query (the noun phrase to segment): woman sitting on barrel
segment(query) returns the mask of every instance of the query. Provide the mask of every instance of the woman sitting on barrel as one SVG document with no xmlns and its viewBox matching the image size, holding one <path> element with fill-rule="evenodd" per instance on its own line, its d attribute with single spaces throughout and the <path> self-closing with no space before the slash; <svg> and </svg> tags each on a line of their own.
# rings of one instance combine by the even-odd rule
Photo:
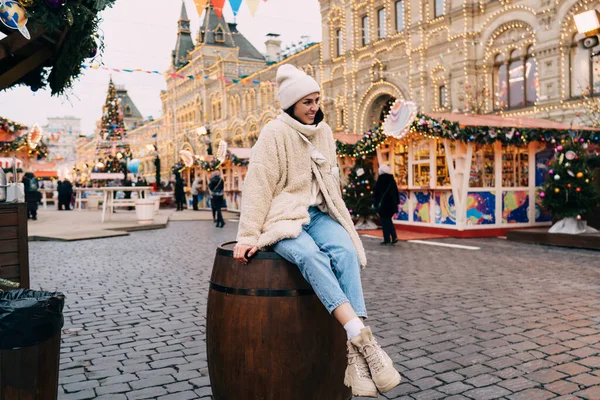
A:
<svg viewBox="0 0 600 400">
<path fill-rule="evenodd" d="M 366 267 L 365 251 L 341 195 L 335 143 L 331 129 L 323 120 L 324 116 L 319 106 L 320 88 L 314 79 L 291 65 L 283 65 L 277 70 L 278 96 L 282 110 L 276 119 L 267 123 L 253 149 L 244 185 L 237 244 L 234 250 L 234 258 L 244 264 L 259 249 L 270 247 L 285 259 L 297 266 L 326 308 L 343 326 L 347 332 L 348 361 L 344 383 L 352 388 L 353 395 L 377 397 L 379 392 L 387 392 L 399 384 L 401 379 L 390 358 L 380 347 L 363 321 L 367 317 L 360 276 L 360 267 Z"/>
</svg>

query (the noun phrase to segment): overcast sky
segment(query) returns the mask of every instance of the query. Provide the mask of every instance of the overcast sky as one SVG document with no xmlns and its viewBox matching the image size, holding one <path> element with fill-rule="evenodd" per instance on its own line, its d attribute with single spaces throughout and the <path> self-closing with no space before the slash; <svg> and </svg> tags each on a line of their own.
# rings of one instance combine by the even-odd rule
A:
<svg viewBox="0 0 600 400">
<path fill-rule="evenodd" d="M 181 0 L 117 0 L 115 6 L 102 14 L 103 20 L 100 26 L 104 36 L 105 50 L 103 55 L 96 58 L 109 68 L 156 70 L 163 72 L 169 67 L 172 51 L 176 43 L 177 23 L 181 8 Z M 64 96 L 51 97 L 49 91 L 32 92 L 28 87 L 19 87 L 0 92 L 0 116 L 28 125 L 35 123 L 45 125 L 47 117 L 75 116 L 82 118 L 82 128 L 87 135 L 93 133 L 95 122 L 100 118 L 109 79 L 109 72 L 100 70 L 85 70 L 82 76 Z M 270 33 L 280 33 L 283 47 L 294 42 L 299 42 L 302 35 L 308 35 L 313 42 L 321 41 L 321 26 L 318 0 L 265 0 L 260 3 L 255 18 L 251 17 L 244 1 L 237 17 L 238 28 L 260 52 L 265 52 L 265 34 Z M 157 117 L 161 114 L 160 91 L 166 88 L 164 76 L 139 73 L 113 73 L 113 79 L 116 85 L 125 85 L 131 97 L 144 117 L 152 116 Z M 201 22 L 192 0 L 185 0 L 192 27 L 194 42 Z M 233 16 L 227 0 L 224 15 L 229 22 L 233 21 Z"/>
</svg>

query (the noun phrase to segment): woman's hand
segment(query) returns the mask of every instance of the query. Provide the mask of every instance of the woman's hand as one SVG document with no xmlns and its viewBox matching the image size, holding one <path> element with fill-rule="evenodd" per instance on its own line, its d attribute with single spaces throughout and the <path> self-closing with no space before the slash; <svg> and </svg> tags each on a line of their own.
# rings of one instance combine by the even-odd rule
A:
<svg viewBox="0 0 600 400">
<path fill-rule="evenodd" d="M 252 257 L 258 250 L 258 246 L 252 246 L 240 244 L 238 242 L 234 248 L 234 259 L 245 265 L 249 261 L 246 257 L 246 253 L 248 253 L 248 257 Z"/>
</svg>

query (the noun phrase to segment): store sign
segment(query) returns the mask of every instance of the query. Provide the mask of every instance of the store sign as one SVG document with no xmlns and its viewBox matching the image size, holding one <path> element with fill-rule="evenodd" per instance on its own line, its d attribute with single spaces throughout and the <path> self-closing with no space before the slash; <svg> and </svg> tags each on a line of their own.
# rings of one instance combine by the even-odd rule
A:
<svg viewBox="0 0 600 400">
<path fill-rule="evenodd" d="M 411 125 L 417 116 L 418 108 L 417 104 L 414 102 L 397 99 L 394 103 L 384 121 L 383 127 L 383 131 L 385 135 L 394 137 L 399 139 L 405 136 L 408 132 Z"/>
</svg>

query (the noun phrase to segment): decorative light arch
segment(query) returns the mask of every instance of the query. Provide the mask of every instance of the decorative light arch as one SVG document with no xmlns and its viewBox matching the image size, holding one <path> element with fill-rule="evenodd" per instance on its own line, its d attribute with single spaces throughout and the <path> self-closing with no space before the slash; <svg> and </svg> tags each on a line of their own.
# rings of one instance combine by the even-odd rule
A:
<svg viewBox="0 0 600 400">
<path fill-rule="evenodd" d="M 366 126 L 366 119 L 367 113 L 377 98 L 383 95 L 388 95 L 397 99 L 406 99 L 402 91 L 396 86 L 389 82 L 381 81 L 371 85 L 359 101 L 359 113 L 358 121 L 355 120 L 354 127 L 360 131 L 370 128 Z"/>
</svg>

